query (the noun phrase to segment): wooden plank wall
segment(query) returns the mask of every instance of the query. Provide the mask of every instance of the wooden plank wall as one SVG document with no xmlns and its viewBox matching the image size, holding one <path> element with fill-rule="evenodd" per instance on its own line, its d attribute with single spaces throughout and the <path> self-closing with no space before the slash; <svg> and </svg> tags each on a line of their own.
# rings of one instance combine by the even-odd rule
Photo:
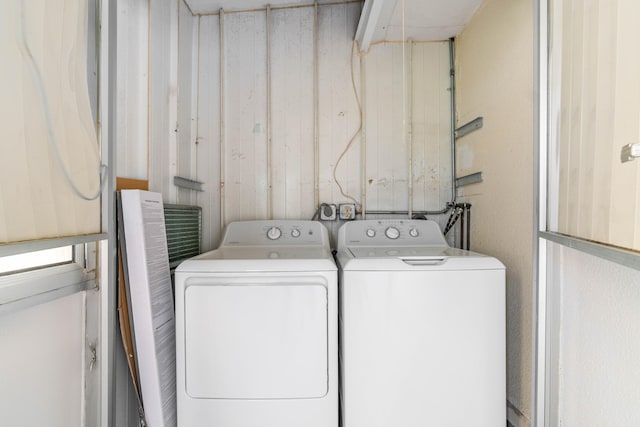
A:
<svg viewBox="0 0 640 427">
<path fill-rule="evenodd" d="M 125 61 L 136 56 L 136 68 L 123 67 L 124 87 L 120 103 L 124 105 L 119 123 L 123 127 L 118 156 L 119 176 L 149 179 L 151 191 L 160 191 L 168 202 L 203 206 L 204 250 L 216 247 L 221 231 L 221 204 L 225 223 L 238 220 L 276 218 L 311 218 L 314 213 L 314 66 L 318 71 L 319 200 L 330 204 L 350 202 L 340 192 L 333 176 L 337 161 L 360 126 L 360 111 L 352 85 L 351 68 L 360 98 L 360 57 L 353 50 L 353 38 L 360 14 L 360 2 L 318 6 L 318 62 L 314 61 L 314 7 L 272 10 L 270 22 L 270 80 L 267 79 L 267 11 L 224 13 L 221 51 L 220 15 L 192 16 L 182 1 L 150 5 L 148 11 L 131 0 L 122 3 L 134 13 L 125 17 L 130 23 L 148 28 L 150 41 L 140 29 L 123 53 Z M 403 125 L 403 70 L 402 43 L 376 44 L 364 58 L 366 73 L 366 159 L 361 159 L 361 137 L 357 135 L 335 172 L 347 195 L 361 201 L 361 167 L 366 161 L 368 210 L 408 210 L 408 150 Z M 450 107 L 448 43 L 413 43 L 413 204 L 415 210 L 439 210 L 450 200 Z M 177 189 L 173 185 L 174 174 L 204 182 L 204 192 Z M 267 87 L 271 89 L 271 169 L 267 164 Z M 138 57 L 148 52 L 148 70 Z M 141 100 L 149 99 L 148 115 Z M 224 158 L 220 159 L 222 133 Z M 271 176 L 271 200 L 268 185 L 269 172 Z M 132 29 L 122 29 L 124 39 Z M 333 232 L 339 223 L 329 223 Z M 221 182 L 221 165 L 225 171 Z"/>
</svg>

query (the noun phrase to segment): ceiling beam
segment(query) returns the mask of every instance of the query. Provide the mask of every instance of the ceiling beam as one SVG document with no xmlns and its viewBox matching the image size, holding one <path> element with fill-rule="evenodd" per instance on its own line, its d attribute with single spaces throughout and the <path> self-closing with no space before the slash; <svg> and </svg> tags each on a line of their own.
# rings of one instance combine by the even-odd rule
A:
<svg viewBox="0 0 640 427">
<path fill-rule="evenodd" d="M 358 42 L 361 52 L 367 52 L 372 42 L 384 39 L 387 29 L 396 6 L 397 0 L 365 0 L 365 2 L 356 33 L 356 41 Z"/>
</svg>

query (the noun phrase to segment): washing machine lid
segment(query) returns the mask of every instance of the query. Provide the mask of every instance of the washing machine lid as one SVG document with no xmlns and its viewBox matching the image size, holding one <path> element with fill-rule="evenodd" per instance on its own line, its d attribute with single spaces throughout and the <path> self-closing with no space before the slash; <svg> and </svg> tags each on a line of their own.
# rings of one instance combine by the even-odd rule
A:
<svg viewBox="0 0 640 427">
<path fill-rule="evenodd" d="M 505 269 L 504 265 L 495 258 L 472 252 L 448 247 L 355 247 L 346 249 L 338 253 L 338 259 L 344 271 L 422 271 L 431 270 L 436 271 Z"/>
<path fill-rule="evenodd" d="M 453 255 L 449 247 L 410 247 L 356 247 L 348 248 L 348 250 L 354 258 L 376 258 L 399 257 L 436 257 Z"/>
<path fill-rule="evenodd" d="M 255 246 L 247 246 L 243 247 L 225 247 L 199 255 L 183 262 L 177 267 L 176 274 L 188 272 L 262 272 L 285 271 L 336 271 L 337 267 L 329 250 L 322 246 L 298 246 L 294 247 L 286 246 L 265 247 Z"/>
</svg>

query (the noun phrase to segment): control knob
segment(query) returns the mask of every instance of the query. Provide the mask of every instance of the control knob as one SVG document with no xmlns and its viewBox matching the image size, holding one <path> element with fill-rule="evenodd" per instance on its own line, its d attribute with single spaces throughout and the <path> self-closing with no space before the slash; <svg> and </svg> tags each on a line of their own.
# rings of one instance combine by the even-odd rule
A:
<svg viewBox="0 0 640 427">
<path fill-rule="evenodd" d="M 400 232 L 397 228 L 393 227 L 389 227 L 385 230 L 385 234 L 387 238 L 394 240 L 399 238 L 400 236 Z"/>
<path fill-rule="evenodd" d="M 419 232 L 418 229 L 414 228 L 411 228 L 409 231 L 409 235 L 412 237 L 417 237 L 419 236 Z"/>
<path fill-rule="evenodd" d="M 372 238 L 376 236 L 376 234 L 375 230 L 371 228 L 366 230 L 366 236 L 370 238 Z"/>
<path fill-rule="evenodd" d="M 267 232 L 267 237 L 271 240 L 276 240 L 280 238 L 282 234 L 280 228 L 273 226 L 275 227 L 271 227 Z"/>
<path fill-rule="evenodd" d="M 300 237 L 301 233 L 299 229 L 294 228 L 294 229 L 291 230 L 291 235 L 293 238 L 297 238 Z"/>
</svg>

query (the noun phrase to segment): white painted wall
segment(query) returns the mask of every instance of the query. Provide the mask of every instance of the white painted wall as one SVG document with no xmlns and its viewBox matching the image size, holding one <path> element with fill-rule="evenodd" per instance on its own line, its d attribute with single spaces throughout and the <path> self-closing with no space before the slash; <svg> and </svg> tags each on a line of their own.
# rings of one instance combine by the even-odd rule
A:
<svg viewBox="0 0 640 427">
<path fill-rule="evenodd" d="M 82 292 L 13 313 L 0 315 L 0 423 L 4 426 L 27 427 L 36 426 L 65 427 L 91 425 L 85 424 L 84 413 L 85 329 L 85 296 Z"/>
<path fill-rule="evenodd" d="M 117 42 L 118 50 L 117 73 L 117 99 L 124 100 L 117 105 L 116 130 L 116 150 L 117 154 L 116 171 L 118 177 L 147 180 L 148 158 L 147 152 L 148 132 L 148 78 L 149 74 L 148 47 L 149 42 L 148 23 L 148 7 L 147 2 L 135 1 L 118 1 L 117 5 L 118 21 Z"/>
<path fill-rule="evenodd" d="M 495 256 L 506 265 L 507 275 L 507 398 L 514 409 L 511 421 L 517 425 L 529 425 L 531 417 L 532 349 L 532 291 L 533 151 L 533 5 L 530 1 L 486 0 L 456 40 L 457 102 L 457 121 L 460 126 L 480 116 L 484 117 L 484 127 L 458 140 L 457 147 L 457 177 L 477 172 L 483 172 L 484 182 L 459 189 L 459 199 L 472 203 L 472 250 Z"/>
<path fill-rule="evenodd" d="M 161 192 L 168 203 L 196 204 L 203 207 L 203 249 L 212 249 L 217 244 L 221 229 L 221 129 L 224 135 L 224 221 L 268 218 L 267 163 L 267 28 L 266 10 L 224 14 L 223 85 L 221 81 L 220 20 L 218 15 L 192 17 L 182 1 L 144 6 L 131 0 L 120 3 L 119 36 L 123 45 L 119 64 L 118 175 L 149 180 L 151 190 Z M 314 7 L 271 11 L 271 58 L 272 210 L 274 218 L 311 218 L 314 213 L 314 156 L 313 49 Z M 403 57 L 401 44 L 382 44 L 373 47 L 364 59 L 366 65 L 367 157 L 361 160 L 361 138 L 357 136 L 335 173 L 348 195 L 361 200 L 361 167 L 366 162 L 367 174 L 368 210 L 408 210 L 408 149 L 402 123 L 403 106 L 410 98 L 403 98 Z M 318 7 L 319 135 L 319 201 L 338 204 L 351 201 L 341 195 L 333 177 L 335 163 L 360 125 L 360 114 L 351 79 L 352 59 L 356 89 L 361 92 L 359 56 L 353 53 L 352 41 L 362 5 L 354 3 Z M 449 64 L 447 42 L 413 44 L 413 149 L 414 210 L 440 210 L 450 198 L 450 119 Z M 174 174 L 204 182 L 204 193 L 177 189 L 172 181 Z M 221 101 L 224 105 L 224 129 L 221 128 Z M 335 232 L 340 223 L 326 224 Z M 408 51 L 404 52 L 408 71 Z"/>
<path fill-rule="evenodd" d="M 195 204 L 195 196 L 192 191 L 179 189 L 173 185 L 173 177 L 177 175 L 192 179 L 196 178 L 196 145 L 195 130 L 197 107 L 197 41 L 198 19 L 192 16 L 184 2 L 180 0 L 158 2 L 127 0 L 118 2 L 118 75 L 117 82 L 118 100 L 116 132 L 117 154 L 116 172 L 119 177 L 148 180 L 150 190 L 162 193 L 167 203 Z"/>
<path fill-rule="evenodd" d="M 314 8 L 307 7 L 270 12 L 271 82 L 267 80 L 267 32 L 266 10 L 224 14 L 223 90 L 224 126 L 224 223 L 237 220 L 269 218 L 267 153 L 267 84 L 271 87 L 272 183 L 273 218 L 311 218 L 314 213 L 314 167 L 313 38 Z M 347 195 L 361 200 L 361 167 L 366 162 L 368 210 L 408 210 L 408 165 L 407 128 L 403 129 L 403 103 L 409 103 L 409 97 L 403 98 L 403 57 L 401 44 L 382 44 L 374 47 L 364 59 L 366 70 L 366 112 L 367 158 L 361 159 L 361 138 L 357 136 L 335 172 Z M 342 203 L 351 201 L 340 193 L 334 179 L 334 165 L 360 126 L 360 113 L 351 78 L 352 65 L 356 90 L 361 98 L 360 61 L 352 42 L 360 12 L 360 4 L 352 3 L 318 7 L 319 161 L 319 197 L 321 202 Z M 414 210 L 440 210 L 450 198 L 450 105 L 448 44 L 441 43 L 415 43 L 413 50 L 414 170 Z M 205 183 L 205 192 L 197 195 L 199 204 L 204 207 L 205 250 L 215 247 L 220 231 L 220 111 L 221 105 L 220 58 L 220 18 L 216 15 L 199 17 L 197 179 Z M 340 223 L 327 223 L 331 230 L 336 229 Z M 409 69 L 408 54 L 405 50 L 405 67 Z"/>
<path fill-rule="evenodd" d="M 580 426 L 634 426 L 640 424 L 640 296 L 640 272 L 563 246 L 549 243 L 548 262 L 548 287 L 556 299 L 550 307 L 555 311 L 551 315 L 560 321 L 556 332 L 557 340 L 550 357 L 558 362 L 557 370 L 551 374 L 558 377 L 557 409 L 551 425 Z"/>
</svg>

